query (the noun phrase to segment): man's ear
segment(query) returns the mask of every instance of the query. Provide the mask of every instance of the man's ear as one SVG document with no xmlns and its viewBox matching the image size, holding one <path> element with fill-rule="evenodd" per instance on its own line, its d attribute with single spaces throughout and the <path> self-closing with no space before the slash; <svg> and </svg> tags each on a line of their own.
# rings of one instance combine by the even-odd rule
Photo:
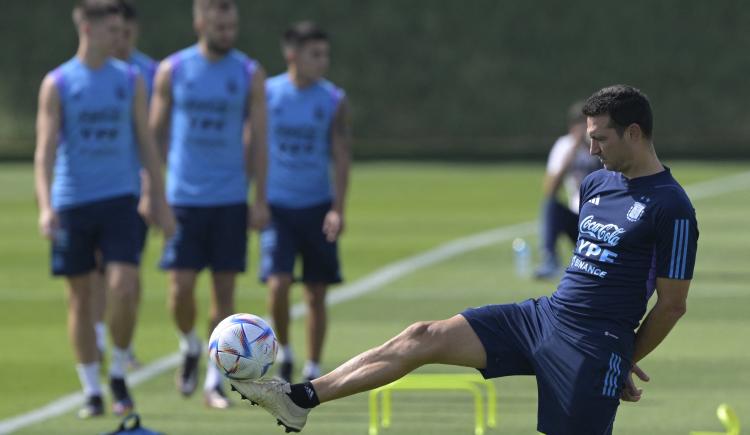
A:
<svg viewBox="0 0 750 435">
<path fill-rule="evenodd" d="M 631 123 L 628 127 L 625 132 L 629 140 L 634 142 L 639 141 L 643 138 L 643 133 L 639 125 L 635 123 Z"/>
</svg>

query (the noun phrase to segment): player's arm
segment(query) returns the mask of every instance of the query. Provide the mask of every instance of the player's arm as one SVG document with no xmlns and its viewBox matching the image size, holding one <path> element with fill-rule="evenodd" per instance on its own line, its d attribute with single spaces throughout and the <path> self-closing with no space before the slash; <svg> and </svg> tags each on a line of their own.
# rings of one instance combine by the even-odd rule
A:
<svg viewBox="0 0 750 435">
<path fill-rule="evenodd" d="M 146 210 L 147 214 L 153 217 L 159 227 L 164 231 L 165 237 L 171 237 L 175 230 L 175 221 L 171 210 L 166 201 L 160 162 L 157 150 L 157 146 L 149 126 L 148 117 L 148 105 L 146 88 L 142 75 L 137 75 L 133 108 L 133 117 L 140 160 L 148 179 L 147 183 L 148 191 L 144 194 L 149 196 L 151 201 L 147 201 L 151 210 Z"/>
<path fill-rule="evenodd" d="M 626 401 L 635 402 L 640 401 L 642 390 L 637 388 L 632 378 L 632 373 L 644 381 L 649 381 L 649 377 L 636 363 L 641 360 L 658 346 L 666 337 L 686 311 L 686 303 L 690 281 L 664 278 L 657 278 L 656 286 L 657 296 L 657 301 L 642 323 L 636 334 L 635 347 L 633 359 L 633 366 L 621 394 L 621 398 Z"/>
<path fill-rule="evenodd" d="M 58 135 L 61 123 L 61 109 L 60 96 L 52 76 L 48 75 L 42 82 L 39 93 L 37 118 L 36 119 L 36 144 L 34 162 L 35 184 L 36 195 L 39 208 L 39 227 L 41 234 L 48 238 L 52 238 L 54 230 L 57 226 L 57 219 L 51 204 L 51 188 Z"/>
<path fill-rule="evenodd" d="M 656 285 L 657 300 L 637 331 L 636 336 L 633 362 L 637 363 L 652 351 L 662 342 L 678 321 L 685 314 L 687 307 L 687 296 L 691 280 L 680 280 L 664 278 L 657 278 Z"/>
<path fill-rule="evenodd" d="M 557 194 L 563 182 L 564 176 L 568 171 L 574 159 L 579 144 L 577 143 L 560 150 L 553 150 L 550 156 L 550 160 L 559 159 L 559 162 L 554 162 L 554 164 L 548 164 L 548 166 L 543 183 L 543 193 L 546 198 L 554 198 Z"/>
<path fill-rule="evenodd" d="M 344 228 L 344 211 L 348 187 L 351 162 L 351 153 L 352 131 L 348 99 L 344 96 L 340 102 L 332 124 L 331 143 L 331 149 L 334 166 L 334 199 L 331 210 L 325 218 L 323 230 L 328 240 L 333 242 L 340 235 Z"/>
<path fill-rule="evenodd" d="M 246 170 L 249 178 L 252 178 L 255 188 L 253 203 L 251 210 L 251 226 L 256 229 L 262 229 L 267 225 L 270 217 L 266 196 L 266 180 L 268 161 L 267 138 L 267 107 L 265 91 L 266 73 L 259 64 L 252 77 L 248 100 L 249 113 L 245 125 L 246 129 L 244 134 L 247 147 L 245 151 L 246 165 Z"/>
<path fill-rule="evenodd" d="M 649 379 L 636 364 L 651 352 L 662 342 L 686 311 L 686 301 L 696 259 L 697 245 L 699 234 L 694 210 L 686 197 L 676 193 L 667 200 L 656 212 L 655 230 L 656 286 L 657 300 L 636 333 L 632 373 L 645 381 Z M 628 376 L 620 398 L 627 401 L 639 401 L 642 391 L 636 387 L 631 376 Z"/>
<path fill-rule="evenodd" d="M 154 78 L 153 93 L 151 98 L 149 118 L 149 125 L 157 144 L 160 156 L 165 162 L 168 149 L 170 118 L 172 106 L 172 100 L 171 81 L 172 67 L 169 60 L 165 60 L 160 63 Z"/>
</svg>

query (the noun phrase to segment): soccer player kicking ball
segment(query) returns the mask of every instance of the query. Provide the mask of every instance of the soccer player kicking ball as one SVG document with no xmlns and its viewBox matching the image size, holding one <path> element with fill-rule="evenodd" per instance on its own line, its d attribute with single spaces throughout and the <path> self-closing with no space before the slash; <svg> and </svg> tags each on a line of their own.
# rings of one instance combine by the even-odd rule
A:
<svg viewBox="0 0 750 435">
<path fill-rule="evenodd" d="M 515 304 L 491 305 L 468 309 L 450 319 L 415 323 L 383 345 L 360 354 L 329 373 L 310 382 L 292 385 L 278 381 L 231 381 L 235 389 L 247 399 L 265 408 L 289 431 L 302 431 L 310 409 L 322 403 L 388 384 L 424 364 L 439 363 L 477 368 L 485 378 L 515 375 L 536 375 L 539 394 L 538 431 L 554 435 L 611 434 L 619 400 L 638 401 L 642 394 L 632 381 L 632 373 L 645 380 L 649 379 L 635 364 L 656 348 L 686 311 L 686 300 L 695 261 L 698 233 L 694 209 L 681 186 L 657 158 L 652 141 L 652 111 L 647 97 L 631 86 L 617 85 L 598 90 L 586 102 L 582 111 L 587 117 L 587 133 L 591 140 L 590 153 L 599 157 L 605 168 L 589 175 L 582 184 L 578 239 L 571 261 L 557 289 L 552 295 Z M 654 289 L 657 295 L 656 303 L 638 327 Z"/>
<path fill-rule="evenodd" d="M 344 226 L 344 208 L 350 164 L 350 128 L 348 118 L 348 102 L 342 90 L 323 78 L 328 68 L 330 47 L 327 34 L 313 22 L 300 22 L 291 26 L 284 34 L 282 40 L 283 53 L 288 66 L 287 72 L 266 80 L 266 93 L 269 111 L 269 142 L 268 199 L 271 209 L 271 225 L 261 234 L 261 279 L 269 285 L 269 310 L 273 317 L 275 332 L 281 346 L 278 375 L 287 382 L 291 379 L 293 358 L 289 341 L 289 291 L 294 279 L 294 264 L 297 254 L 302 257 L 304 291 L 308 309 L 307 332 L 308 357 L 302 375 L 308 381 L 320 376 L 319 366 L 327 324 L 325 298 L 328 285 L 341 282 L 337 240 Z M 335 185 L 330 179 L 330 171 L 334 174 Z"/>
<path fill-rule="evenodd" d="M 212 278 L 209 332 L 224 318 L 234 313 L 234 293 L 237 274 L 244 271 L 246 266 L 248 211 L 247 202 L 249 177 L 253 174 L 256 189 L 253 208 L 250 217 L 255 228 L 266 226 L 269 212 L 265 198 L 266 156 L 266 106 L 264 86 L 265 74 L 258 63 L 233 47 L 238 33 L 238 8 L 234 0 L 194 0 L 194 27 L 199 35 L 199 42 L 170 56 L 158 68 L 151 108 L 151 124 L 161 145 L 167 150 L 167 198 L 175 213 L 178 223 L 176 235 L 167 243 L 161 261 L 162 268 L 169 270 L 171 284 L 170 307 L 179 332 L 183 363 L 176 379 L 177 389 L 186 397 L 196 390 L 202 343 L 195 332 L 196 308 L 194 293 L 198 273 L 205 267 L 211 268 Z M 205 404 L 213 408 L 227 408 L 229 404 L 221 388 L 222 377 L 215 365 L 209 361 L 204 386 Z M 243 144 L 243 128 L 247 126 L 250 132 L 250 150 Z"/>
<path fill-rule="evenodd" d="M 68 332 L 78 360 L 77 369 L 87 401 L 79 413 L 82 418 L 104 413 L 99 376 L 99 366 L 93 321 L 93 293 L 91 273 L 95 269 L 97 252 L 101 254 L 111 308 L 108 319 L 114 350 L 109 370 L 114 414 L 126 414 L 134 405 L 125 382 L 125 372 L 136 319 L 138 299 L 139 221 L 137 206 L 139 167 L 143 166 L 151 178 L 150 207 L 145 211 L 170 237 L 174 230 L 174 219 L 165 199 L 155 143 L 149 133 L 147 123 L 146 91 L 143 78 L 134 67 L 109 57 L 113 42 L 123 22 L 115 0 L 80 0 L 74 10 L 74 20 L 80 38 L 76 56 L 47 75 L 41 84 L 37 122 L 37 139 L 35 161 L 35 185 L 40 212 L 39 223 L 41 232 L 52 241 L 52 273 L 67 278 L 68 304 Z"/>
</svg>

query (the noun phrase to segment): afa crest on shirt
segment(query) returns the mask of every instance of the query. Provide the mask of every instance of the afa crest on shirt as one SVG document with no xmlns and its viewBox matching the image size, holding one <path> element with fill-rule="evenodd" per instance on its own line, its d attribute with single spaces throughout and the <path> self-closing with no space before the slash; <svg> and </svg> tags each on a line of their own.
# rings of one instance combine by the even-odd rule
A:
<svg viewBox="0 0 750 435">
<path fill-rule="evenodd" d="M 644 213 L 646 206 L 645 204 L 635 201 L 628 211 L 626 216 L 629 221 L 634 222 L 638 221 Z"/>
</svg>

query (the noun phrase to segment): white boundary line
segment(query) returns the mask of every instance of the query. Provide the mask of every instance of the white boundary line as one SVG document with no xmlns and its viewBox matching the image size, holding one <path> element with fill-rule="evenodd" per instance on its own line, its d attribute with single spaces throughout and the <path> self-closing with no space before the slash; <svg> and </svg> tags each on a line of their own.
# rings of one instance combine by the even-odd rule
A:
<svg viewBox="0 0 750 435">
<path fill-rule="evenodd" d="M 327 296 L 327 306 L 336 305 L 375 291 L 413 272 L 467 252 L 510 240 L 516 237 L 529 235 L 538 227 L 536 220 L 498 228 L 450 241 L 430 250 L 390 264 L 354 282 L 340 287 Z M 83 404 L 84 396 L 80 392 L 66 395 L 32 411 L 0 421 L 0 435 L 7 434 L 25 427 L 69 412 Z M 688 187 L 688 193 L 692 201 L 750 188 L 750 171 L 695 184 Z M 178 366 L 181 360 L 179 353 L 174 353 L 150 363 L 128 376 L 128 384 L 134 387 Z M 306 309 L 303 303 L 297 303 L 291 309 L 291 317 L 295 319 L 305 315 Z"/>
</svg>

